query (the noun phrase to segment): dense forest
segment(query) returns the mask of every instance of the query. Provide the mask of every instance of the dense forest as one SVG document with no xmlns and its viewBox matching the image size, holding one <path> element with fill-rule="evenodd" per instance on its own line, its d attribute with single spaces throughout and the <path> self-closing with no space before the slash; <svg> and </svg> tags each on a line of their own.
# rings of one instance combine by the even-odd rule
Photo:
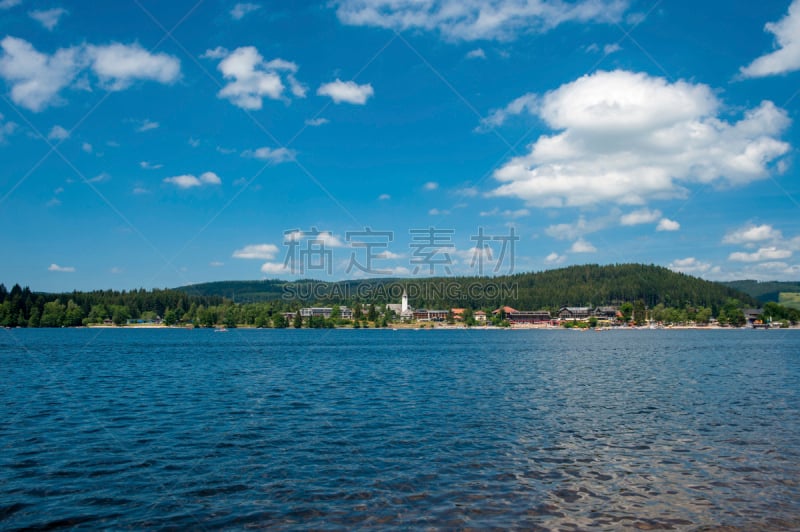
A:
<svg viewBox="0 0 800 532">
<path fill-rule="evenodd" d="M 490 311 L 506 304 L 520 310 L 557 310 L 563 306 L 593 306 L 614 305 L 623 308 L 648 308 L 655 319 L 671 323 L 691 321 L 703 322 L 712 317 L 728 319 L 735 313 L 738 321 L 743 318 L 741 308 L 760 306 L 756 299 L 731 287 L 682 274 L 658 266 L 633 264 L 575 266 L 541 272 L 489 278 L 481 277 L 378 279 L 325 283 L 317 281 L 234 281 L 200 284 L 174 289 L 75 292 L 60 294 L 37 293 L 15 284 L 10 290 L 0 283 L 0 327 L 58 327 L 110 323 L 121 325 L 134 321 L 162 320 L 167 325 L 183 324 L 207 327 L 247 325 L 256 327 L 331 326 L 343 323 L 335 321 L 303 322 L 296 313 L 303 306 L 318 305 L 336 307 L 344 305 L 352 307 L 359 318 L 353 325 L 385 325 L 393 318 L 385 309 L 386 303 L 398 303 L 404 289 L 408 292 L 411 307 L 441 309 L 461 308 Z M 775 320 L 798 321 L 799 311 L 768 303 L 764 307 Z"/>
<path fill-rule="evenodd" d="M 763 303 L 770 302 L 778 302 L 780 293 L 800 293 L 800 282 L 789 282 L 767 281 L 763 282 L 752 280 L 741 280 L 721 283 L 729 287 L 749 295 Z"/>
<path fill-rule="evenodd" d="M 737 299 L 745 306 L 759 307 L 756 299 L 731 287 L 675 272 L 663 267 L 637 264 L 597 265 L 590 264 L 532 273 L 522 273 L 509 276 L 390 279 L 375 279 L 326 283 L 305 280 L 290 282 L 276 280 L 254 281 L 231 281 L 197 284 L 178 289 L 195 294 L 222 296 L 237 302 L 252 302 L 285 299 L 324 304 L 344 304 L 354 301 L 379 304 L 398 303 L 403 288 L 407 289 L 411 306 L 419 308 L 496 308 L 502 305 L 509 305 L 519 309 L 536 310 L 541 309 L 556 310 L 562 306 L 585 306 L 616 305 L 641 299 L 650 308 L 659 304 L 673 308 L 692 306 L 720 307 L 729 299 Z"/>
</svg>

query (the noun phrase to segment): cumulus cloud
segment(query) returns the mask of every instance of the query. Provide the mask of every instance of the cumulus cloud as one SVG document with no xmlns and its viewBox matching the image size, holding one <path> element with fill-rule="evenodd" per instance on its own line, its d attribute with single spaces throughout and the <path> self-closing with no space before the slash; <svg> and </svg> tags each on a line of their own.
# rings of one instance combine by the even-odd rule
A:
<svg viewBox="0 0 800 532">
<path fill-rule="evenodd" d="M 621 216 L 620 220 L 620 224 L 624 226 L 630 226 L 651 223 L 653 223 L 661 217 L 661 212 L 658 210 L 650 210 L 646 208 L 636 210 Z"/>
<path fill-rule="evenodd" d="M 545 262 L 549 264 L 561 264 L 568 258 L 564 255 L 560 255 L 556 252 L 552 252 L 545 258 Z"/>
<path fill-rule="evenodd" d="M 491 195 L 522 198 L 530 205 L 543 207 L 586 206 L 602 203 L 645 204 L 648 200 L 680 197 L 686 194 L 683 184 L 693 182 L 735 185 L 746 184 L 770 175 L 772 164 L 789 151 L 790 146 L 778 138 L 791 124 L 787 114 L 768 100 L 747 111 L 738 122 L 727 122 L 717 116 L 721 105 L 709 86 L 681 81 L 674 82 L 640 73 L 613 71 L 587 75 L 546 94 L 537 109 L 537 114 L 556 134 L 539 136 L 527 155 L 513 158 L 495 172 L 494 176 L 501 184 Z"/>
<path fill-rule="evenodd" d="M 221 179 L 213 172 L 206 172 L 197 177 L 189 174 L 170 177 L 163 179 L 163 182 L 174 185 L 182 189 L 187 189 L 201 187 L 208 185 L 221 185 Z"/>
<path fill-rule="evenodd" d="M 254 150 L 247 150 L 241 153 L 243 157 L 255 158 L 257 159 L 270 161 L 277 164 L 294 160 L 297 153 L 293 150 L 282 147 L 278 148 L 262 147 Z"/>
<path fill-rule="evenodd" d="M 291 268 L 287 265 L 280 263 L 266 262 L 260 268 L 262 273 L 267 274 L 274 274 L 278 275 L 283 274 L 292 274 L 294 273 Z"/>
<path fill-rule="evenodd" d="M 163 167 L 163 164 L 159 164 L 153 163 L 146 161 L 142 161 L 139 163 L 141 168 L 147 170 L 154 170 L 159 169 Z"/>
<path fill-rule="evenodd" d="M 22 0 L 0 0 L 0 9 L 5 10 L 6 10 L 21 4 Z"/>
<path fill-rule="evenodd" d="M 81 72 L 88 70 L 96 76 L 101 87 L 114 91 L 125 89 L 137 80 L 148 80 L 163 83 L 171 83 L 177 80 L 180 74 L 180 63 L 177 58 L 163 53 L 153 54 L 134 44 L 128 45 L 117 43 L 102 46 L 86 45 L 58 49 L 52 54 L 40 53 L 28 41 L 7 35 L 0 43 L 0 76 L 11 86 L 11 99 L 19 105 L 37 112 L 49 106 L 63 103 L 60 92 L 75 82 Z"/>
<path fill-rule="evenodd" d="M 230 11 L 231 18 L 234 20 L 240 20 L 249 13 L 259 10 L 261 7 L 260 5 L 251 3 L 237 3 Z"/>
<path fill-rule="evenodd" d="M 426 182 L 423 186 L 424 191 L 425 190 L 430 191 L 438 189 L 439 186 L 437 182 L 429 181 L 431 182 Z"/>
<path fill-rule="evenodd" d="M 352 81 L 341 81 L 338 77 L 335 81 L 323 84 L 317 89 L 317 95 L 324 96 L 329 96 L 337 104 L 344 102 L 356 105 L 364 105 L 368 99 L 374 95 L 373 87 L 369 84 L 360 85 Z"/>
<path fill-rule="evenodd" d="M 556 2 L 548 0 L 492 0 L 484 2 L 456 0 L 427 1 L 411 0 L 337 0 L 337 15 L 341 22 L 349 25 L 382 27 L 396 30 L 417 29 L 437 32 L 450 41 L 493 40 L 511 40 L 522 34 L 545 32 L 565 22 L 588 22 L 609 23 L 619 21 L 627 6 L 627 2 L 623 0 L 579 0 L 575 2 Z"/>
<path fill-rule="evenodd" d="M 689 257 L 681 259 L 676 259 L 668 265 L 668 268 L 674 271 L 694 275 L 719 272 L 721 268 L 713 266 L 711 263 L 699 260 L 694 257 Z"/>
<path fill-rule="evenodd" d="M 51 129 L 48 135 L 48 140 L 63 140 L 69 137 L 69 133 L 66 129 L 59 125 L 54 125 Z"/>
<path fill-rule="evenodd" d="M 752 262 L 771 261 L 785 259 L 792 256 L 792 251 L 785 249 L 780 249 L 774 246 L 767 247 L 763 247 L 752 253 L 740 252 L 731 253 L 728 258 L 732 261 L 743 262 Z"/>
<path fill-rule="evenodd" d="M 659 222 L 656 228 L 657 231 L 668 232 L 674 231 L 678 231 L 681 227 L 679 222 L 666 218 L 662 218 Z"/>
<path fill-rule="evenodd" d="M 741 76 L 747 78 L 762 77 L 782 74 L 800 69 L 800 0 L 794 0 L 790 6 L 786 16 L 777 22 L 766 23 L 764 30 L 774 35 L 775 41 L 775 51 L 759 57 L 747 66 L 741 67 L 740 72 Z"/>
<path fill-rule="evenodd" d="M 478 48 L 470 51 L 466 54 L 466 58 L 471 59 L 486 59 L 486 55 L 483 49 L 482 48 Z"/>
<path fill-rule="evenodd" d="M 165 53 L 152 54 L 136 43 L 129 45 L 118 43 L 113 43 L 109 45 L 99 46 L 90 45 L 86 47 L 86 53 L 91 63 L 91 69 L 98 77 L 103 88 L 113 91 L 124 90 L 137 80 L 152 81 L 167 84 L 175 82 L 180 77 L 180 63 L 178 59 Z"/>
<path fill-rule="evenodd" d="M 383 201 L 390 200 L 391 198 L 392 197 L 388 194 L 385 193 L 378 196 L 378 200 Z"/>
<path fill-rule="evenodd" d="M 81 146 L 81 148 L 84 152 L 88 153 L 92 153 L 93 151 L 93 145 L 87 142 L 83 142 Z"/>
<path fill-rule="evenodd" d="M 574 242 L 570 249 L 571 252 L 576 253 L 593 253 L 597 251 L 596 247 L 584 239 L 580 238 Z"/>
<path fill-rule="evenodd" d="M 236 250 L 233 253 L 233 258 L 244 259 L 252 259 L 271 260 L 275 258 L 279 251 L 278 247 L 272 244 L 252 244 Z"/>
<path fill-rule="evenodd" d="M 736 229 L 725 234 L 723 238 L 722 242 L 726 244 L 738 244 L 751 245 L 764 242 L 780 240 L 782 237 L 782 231 L 775 229 L 772 225 L 766 224 L 757 225 L 751 224 L 747 224 L 744 226 Z"/>
<path fill-rule="evenodd" d="M 495 109 L 486 117 L 481 120 L 480 124 L 475 130 L 481 132 L 489 131 L 504 124 L 509 117 L 519 115 L 526 112 L 532 115 L 536 114 L 539 100 L 538 96 L 532 93 L 528 93 L 517 98 L 501 109 Z"/>
<path fill-rule="evenodd" d="M 59 8 L 54 8 L 46 10 L 33 10 L 28 13 L 31 18 L 39 22 L 45 28 L 50 31 L 54 29 L 62 16 L 68 13 L 67 9 Z"/>
<path fill-rule="evenodd" d="M 60 49 L 51 55 L 40 53 L 28 42 L 22 39 L 6 36 L 0 43 L 1 52 L 0 59 L 0 77 L 4 78 L 11 88 L 11 98 L 15 103 L 33 111 L 40 111 L 50 105 L 63 102 L 57 94 L 71 83 L 83 67 L 80 47 Z"/>
<path fill-rule="evenodd" d="M 295 63 L 278 58 L 266 62 L 254 46 L 243 46 L 230 51 L 220 47 L 206 51 L 202 58 L 221 59 L 217 67 L 228 82 L 217 94 L 219 98 L 228 100 L 240 108 L 251 110 L 258 110 L 262 108 L 264 98 L 275 100 L 285 99 L 286 86 L 283 79 L 289 84 L 291 93 L 298 98 L 305 97 L 306 88 L 294 77 L 299 68 Z"/>
<path fill-rule="evenodd" d="M 76 271 L 77 270 L 73 267 L 69 266 L 61 266 L 55 263 L 53 263 L 48 267 L 48 271 L 56 272 L 60 272 L 71 273 Z"/>
</svg>

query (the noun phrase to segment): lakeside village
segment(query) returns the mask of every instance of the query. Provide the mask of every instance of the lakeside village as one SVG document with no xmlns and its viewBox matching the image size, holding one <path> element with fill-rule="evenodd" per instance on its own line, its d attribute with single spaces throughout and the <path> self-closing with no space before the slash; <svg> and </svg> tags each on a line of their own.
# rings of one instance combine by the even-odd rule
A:
<svg viewBox="0 0 800 532">
<path fill-rule="evenodd" d="M 293 311 L 276 313 L 270 323 L 256 321 L 244 324 L 222 318 L 205 317 L 193 323 L 179 324 L 173 318 L 127 319 L 126 326 L 153 327 L 179 326 L 216 328 L 220 330 L 237 327 L 308 328 L 454 328 L 466 327 L 527 329 L 534 328 L 608 329 L 624 327 L 635 328 L 716 328 L 723 327 L 765 329 L 774 328 L 787 328 L 796 324 L 785 319 L 774 320 L 761 309 L 723 308 L 717 317 L 711 316 L 711 309 L 704 308 L 683 310 L 664 308 L 660 305 L 649 310 L 641 302 L 637 304 L 627 303 L 620 306 L 577 307 L 563 306 L 556 313 L 546 310 L 518 310 L 507 305 L 490 311 L 466 308 L 434 309 L 412 308 L 404 290 L 400 304 L 355 306 L 306 307 Z M 120 326 L 108 319 L 92 326 Z"/>
</svg>

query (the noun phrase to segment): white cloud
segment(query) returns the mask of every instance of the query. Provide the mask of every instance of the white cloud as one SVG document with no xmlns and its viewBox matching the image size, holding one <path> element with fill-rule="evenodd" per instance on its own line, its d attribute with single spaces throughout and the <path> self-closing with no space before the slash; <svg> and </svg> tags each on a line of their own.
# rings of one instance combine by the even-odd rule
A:
<svg viewBox="0 0 800 532">
<path fill-rule="evenodd" d="M 62 272 L 71 273 L 76 271 L 77 270 L 73 267 L 69 266 L 61 266 L 55 263 L 53 263 L 48 267 L 48 271 L 57 272 Z"/>
<path fill-rule="evenodd" d="M 609 55 L 616 52 L 621 50 L 622 49 L 620 45 L 615 43 L 611 43 L 613 44 L 608 44 L 604 46 L 603 50 L 605 55 Z"/>
<path fill-rule="evenodd" d="M 764 29 L 775 36 L 775 51 L 759 57 L 747 66 L 740 68 L 740 75 L 746 78 L 761 77 L 782 74 L 800 69 L 800 0 L 793 0 L 786 16 L 777 22 L 771 22 L 766 24 Z"/>
<path fill-rule="evenodd" d="M 52 55 L 43 54 L 35 50 L 31 44 L 23 39 L 7 36 L 0 43 L 1 52 L 0 59 L 0 75 L 11 87 L 11 98 L 15 103 L 35 112 L 41 111 L 48 106 L 61 103 L 59 92 L 73 81 L 82 68 L 81 50 L 77 48 L 60 49 Z"/>
<path fill-rule="evenodd" d="M 218 261 L 213 261 L 209 263 L 210 268 L 211 267 L 218 268 L 218 267 L 222 267 L 224 266 L 224 262 Z"/>
<path fill-rule="evenodd" d="M 173 83 L 180 76 L 180 63 L 176 58 L 163 53 L 151 54 L 137 44 L 127 45 L 116 43 L 102 46 L 86 45 L 58 49 L 51 55 L 39 52 L 28 41 L 7 35 L 0 43 L 0 76 L 11 86 L 11 97 L 14 102 L 30 110 L 38 112 L 49 106 L 64 103 L 59 95 L 60 91 L 74 83 L 75 88 L 88 87 L 88 79 L 77 80 L 79 74 L 87 68 L 98 77 L 101 85 L 108 90 L 122 90 L 137 80 L 151 80 L 163 83 Z"/>
<path fill-rule="evenodd" d="M 439 32 L 445 39 L 453 41 L 492 40 L 511 40 L 522 34 L 545 32 L 565 22 L 618 22 L 627 7 L 627 2 L 623 0 L 579 0 L 575 2 L 554 2 L 546 0 L 497 0 L 487 1 L 441 0 L 436 2 L 428 0 L 337 0 L 337 17 L 345 24 L 360 26 L 373 26 L 397 30 L 416 29 Z"/>
<path fill-rule="evenodd" d="M 500 211 L 497 207 L 489 211 L 482 211 L 478 214 L 482 217 L 497 216 L 514 219 L 527 216 L 531 213 L 528 209 L 522 209 L 512 210 L 508 209 Z"/>
<path fill-rule="evenodd" d="M 486 55 L 483 49 L 482 48 L 478 48 L 470 51 L 466 54 L 466 58 L 471 59 L 486 59 Z"/>
<path fill-rule="evenodd" d="M 44 28 L 51 31 L 55 28 L 58 23 L 61 16 L 68 13 L 67 9 L 59 8 L 52 8 L 54 9 L 42 10 L 33 10 L 28 13 L 31 18 L 41 23 Z"/>
<path fill-rule="evenodd" d="M 180 175 L 163 179 L 163 182 L 173 184 L 182 189 L 186 189 L 200 187 L 207 185 L 221 185 L 221 179 L 213 172 L 204 172 L 199 178 L 193 175 Z"/>
<path fill-rule="evenodd" d="M 580 216 L 578 220 L 574 223 L 566 223 L 556 224 L 549 226 L 545 229 L 545 234 L 553 238 L 560 240 L 573 240 L 578 238 L 582 235 L 590 232 L 590 225 L 583 216 Z"/>
<path fill-rule="evenodd" d="M 693 257 L 689 257 L 682 259 L 676 259 L 668 265 L 668 268 L 674 271 L 690 274 L 700 274 L 718 272 L 720 271 L 719 267 L 715 267 L 710 263 L 701 261 Z"/>
<path fill-rule="evenodd" d="M 561 264 L 568 258 L 564 255 L 560 255 L 556 252 L 552 252 L 545 258 L 545 262 L 549 264 Z"/>
<path fill-rule="evenodd" d="M 104 172 L 103 172 L 92 178 L 87 179 L 86 182 L 91 183 L 101 183 L 109 181 L 111 177 L 108 173 Z"/>
<path fill-rule="evenodd" d="M 587 241 L 580 237 L 578 240 L 574 242 L 570 249 L 571 252 L 576 253 L 593 253 L 597 251 L 597 248 Z"/>
<path fill-rule="evenodd" d="M 726 244 L 742 244 L 746 245 L 769 241 L 774 241 L 782 239 L 782 235 L 781 231 L 773 228 L 772 225 L 766 224 L 756 225 L 748 224 L 744 226 L 727 233 L 723 238 L 722 242 Z"/>
<path fill-rule="evenodd" d="M 124 273 L 125 270 L 123 268 L 117 267 L 113 267 L 109 270 L 112 274 L 116 275 Z"/>
<path fill-rule="evenodd" d="M 278 247 L 272 244 L 252 244 L 236 250 L 233 253 L 233 258 L 244 259 L 252 259 L 271 260 L 275 258 L 279 251 Z"/>
<path fill-rule="evenodd" d="M 378 196 L 378 200 L 383 201 L 390 200 L 391 198 L 392 197 L 388 194 L 385 194 L 385 193 Z"/>
<path fill-rule="evenodd" d="M 472 186 L 466 187 L 455 190 L 454 193 L 459 196 L 468 197 L 475 197 L 479 195 L 479 191 L 477 187 Z"/>
<path fill-rule="evenodd" d="M 310 231 L 295 231 L 285 236 L 289 242 L 308 240 L 313 240 L 322 243 L 325 247 L 334 248 L 346 247 L 340 238 L 334 235 L 329 231 L 317 231 L 317 229 L 312 227 Z"/>
<path fill-rule="evenodd" d="M 21 4 L 22 0 L 0 0 L 0 9 L 4 10 L 9 9 L 16 6 Z"/>
<path fill-rule="evenodd" d="M 93 151 L 93 147 L 90 143 L 86 142 L 83 142 L 81 148 L 84 152 L 88 153 L 92 153 Z"/>
<path fill-rule="evenodd" d="M 364 105 L 368 99 L 374 95 L 373 87 L 369 84 L 359 85 L 353 81 L 341 81 L 338 77 L 335 81 L 323 84 L 317 89 L 317 95 L 324 96 L 329 96 L 337 104 L 344 102 L 357 105 Z"/>
<path fill-rule="evenodd" d="M 305 121 L 305 125 L 312 127 L 316 127 L 330 123 L 329 122 L 329 120 L 325 118 L 315 118 L 313 119 L 309 119 Z"/>
<path fill-rule="evenodd" d="M 428 214 L 432 216 L 445 215 L 449 215 L 451 211 L 447 210 L 441 210 L 437 208 L 433 208 L 428 211 Z"/>
<path fill-rule="evenodd" d="M 192 138 L 190 137 L 188 141 L 188 143 L 191 147 L 195 148 L 199 147 L 200 143 L 200 140 L 198 139 Z"/>
<path fill-rule="evenodd" d="M 150 192 L 149 190 L 143 187 L 135 187 L 132 192 L 136 195 L 140 195 L 149 194 Z"/>
<path fill-rule="evenodd" d="M 763 247 L 752 253 L 740 252 L 734 252 L 729 255 L 728 259 L 732 261 L 743 262 L 752 262 L 771 261 L 789 258 L 792 256 L 792 251 L 785 249 L 780 249 L 771 245 L 770 247 Z"/>
<path fill-rule="evenodd" d="M 262 265 L 260 269 L 262 273 L 267 274 L 290 274 L 294 273 L 289 266 L 282 263 L 277 263 L 267 262 Z"/>
<path fill-rule="evenodd" d="M 176 57 L 163 53 L 152 54 L 136 43 L 129 45 L 118 43 L 100 46 L 90 45 L 86 47 L 86 53 L 91 63 L 91 69 L 98 77 L 103 88 L 113 91 L 124 90 L 137 80 L 148 80 L 166 84 L 176 82 L 180 75 L 180 62 Z"/>
<path fill-rule="evenodd" d="M 295 63 L 278 58 L 266 62 L 254 46 L 238 47 L 231 52 L 221 47 L 206 51 L 203 58 L 221 59 L 217 67 L 228 82 L 217 94 L 219 98 L 228 100 L 240 108 L 251 110 L 260 110 L 263 105 L 263 97 L 275 100 L 283 99 L 286 86 L 282 80 L 282 75 L 286 76 L 293 96 L 300 98 L 305 96 L 305 87 L 296 80 L 294 76 L 299 69 Z"/>
<path fill-rule="evenodd" d="M 159 169 L 163 167 L 163 164 L 149 163 L 151 162 L 146 161 L 142 161 L 139 163 L 141 168 L 147 170 L 154 170 Z"/>
<path fill-rule="evenodd" d="M 526 112 L 532 115 L 536 114 L 539 104 L 539 100 L 538 96 L 532 93 L 527 93 L 510 102 L 505 108 L 493 110 L 487 117 L 481 119 L 480 124 L 475 130 L 481 132 L 489 131 L 504 124 L 507 119 L 512 116 L 516 116 Z"/>
<path fill-rule="evenodd" d="M 771 173 L 770 165 L 789 151 L 790 145 L 777 139 L 791 124 L 786 112 L 766 101 L 756 108 L 747 110 L 737 123 L 727 122 L 717 116 L 720 103 L 709 86 L 681 81 L 673 83 L 641 73 L 614 71 L 586 75 L 545 95 L 536 113 L 557 133 L 541 136 L 531 147 L 530 154 L 513 158 L 493 174 L 502 184 L 491 195 L 517 197 L 539 207 L 586 206 L 602 203 L 643 204 L 652 199 L 676 198 L 686 194 L 682 184 L 693 182 L 738 185 L 765 178 Z"/>
<path fill-rule="evenodd" d="M 143 132 L 159 128 L 160 126 L 159 122 L 148 120 L 150 119 L 145 119 L 139 122 L 139 127 L 135 130 L 138 132 Z"/>
<path fill-rule="evenodd" d="M 659 222 L 656 228 L 657 231 L 678 231 L 681 227 L 679 222 L 666 218 L 662 218 Z"/>
<path fill-rule="evenodd" d="M 4 116 L 0 112 L 0 143 L 5 142 L 5 137 L 14 133 L 17 128 L 17 124 L 13 122 L 9 121 L 4 121 Z"/>
<path fill-rule="evenodd" d="M 432 182 L 427 182 L 423 185 L 423 189 L 429 191 L 430 191 L 438 189 L 439 185 L 437 182 L 434 182 L 430 181 Z"/>
<path fill-rule="evenodd" d="M 59 125 L 54 125 L 51 129 L 48 135 L 48 140 L 63 140 L 69 137 L 69 133 L 66 129 Z"/>
<path fill-rule="evenodd" d="M 620 224 L 624 226 L 629 226 L 652 223 L 659 219 L 662 213 L 658 210 L 650 210 L 646 208 L 639 209 L 624 215 L 620 219 Z"/>
<path fill-rule="evenodd" d="M 251 3 L 238 3 L 231 9 L 230 14 L 233 20 L 240 20 L 249 13 L 259 10 L 261 7 L 260 5 Z"/>
<path fill-rule="evenodd" d="M 262 160 L 267 160 L 277 164 L 294 160 L 296 155 L 296 151 L 285 148 L 276 148 L 262 147 L 255 150 L 247 150 L 241 153 L 243 157 L 255 158 Z"/>
</svg>

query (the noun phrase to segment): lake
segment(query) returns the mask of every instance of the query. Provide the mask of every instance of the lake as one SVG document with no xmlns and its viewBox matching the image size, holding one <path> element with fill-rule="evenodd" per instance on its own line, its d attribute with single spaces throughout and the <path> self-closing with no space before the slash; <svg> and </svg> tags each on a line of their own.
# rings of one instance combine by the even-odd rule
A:
<svg viewBox="0 0 800 532">
<path fill-rule="evenodd" d="M 779 530 L 800 528 L 800 331 L 702 330 L 548 331 L 398 330 L 235 330 L 222 334 L 210 330 L 20 329 L 0 332 L 0 529 L 35 527 L 222 529 L 493 528 L 539 530 L 604 529 L 682 529 Z"/>
</svg>

